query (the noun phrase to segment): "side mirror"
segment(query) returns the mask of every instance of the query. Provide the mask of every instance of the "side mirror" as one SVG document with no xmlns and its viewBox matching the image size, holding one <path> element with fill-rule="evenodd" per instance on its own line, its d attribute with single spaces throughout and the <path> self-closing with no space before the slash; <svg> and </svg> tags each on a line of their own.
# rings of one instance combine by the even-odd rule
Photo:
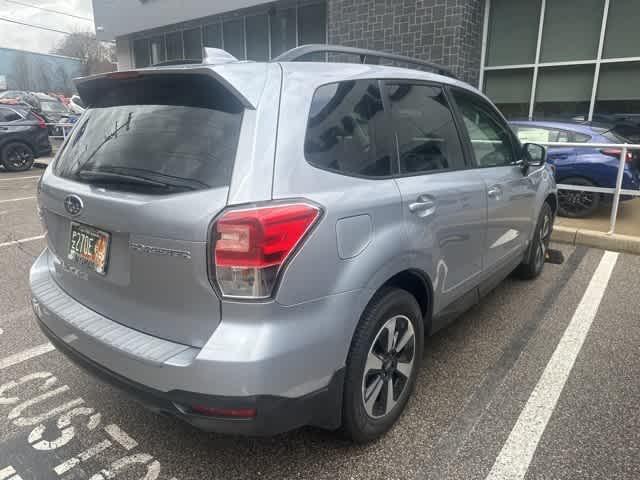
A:
<svg viewBox="0 0 640 480">
<path fill-rule="evenodd" d="M 547 159 L 547 151 L 545 147 L 541 145 L 533 143 L 525 143 L 522 147 L 523 162 L 522 163 L 523 169 L 523 173 L 526 173 L 530 167 L 540 167 L 546 163 Z"/>
</svg>

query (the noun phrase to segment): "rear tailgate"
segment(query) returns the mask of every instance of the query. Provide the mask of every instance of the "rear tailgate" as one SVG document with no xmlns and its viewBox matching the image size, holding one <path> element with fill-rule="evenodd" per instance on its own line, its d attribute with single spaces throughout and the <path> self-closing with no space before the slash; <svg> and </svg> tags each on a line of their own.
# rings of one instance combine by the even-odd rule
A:
<svg viewBox="0 0 640 480">
<path fill-rule="evenodd" d="M 210 222 L 226 205 L 245 109 L 252 106 L 213 76 L 185 70 L 180 72 L 117 74 L 83 83 L 78 87 L 87 97 L 90 108 L 84 113 L 54 164 L 53 172 L 47 172 L 43 181 L 40 199 L 51 252 L 50 271 L 60 287 L 81 303 L 112 320 L 158 337 L 196 347 L 203 346 L 220 321 L 220 302 L 209 282 L 207 271 L 207 239 Z M 104 260 L 104 271 L 95 265 Z"/>
</svg>

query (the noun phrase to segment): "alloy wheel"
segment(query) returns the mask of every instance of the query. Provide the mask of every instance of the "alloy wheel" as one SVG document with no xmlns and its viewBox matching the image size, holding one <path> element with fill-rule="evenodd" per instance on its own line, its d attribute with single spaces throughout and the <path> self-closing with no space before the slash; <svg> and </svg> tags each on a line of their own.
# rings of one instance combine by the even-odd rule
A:
<svg viewBox="0 0 640 480">
<path fill-rule="evenodd" d="M 18 169 L 27 165 L 33 159 L 33 155 L 30 149 L 26 145 L 16 144 L 18 145 L 13 145 L 9 148 L 5 162 L 6 163 L 15 168 Z"/>
<path fill-rule="evenodd" d="M 545 258 L 551 235 L 551 216 L 549 212 L 545 212 L 540 227 L 536 241 L 535 265 L 536 269 L 540 269 L 545 262 Z"/>
<path fill-rule="evenodd" d="M 415 360 L 416 339 L 414 329 L 410 320 L 405 315 L 397 315 L 386 321 L 377 334 L 369 350 L 364 370 L 362 385 L 362 400 L 367 414 L 373 418 L 382 418 L 390 413 L 409 384 L 409 380 L 413 371 Z"/>
<path fill-rule="evenodd" d="M 560 190 L 558 193 L 558 200 L 563 210 L 569 214 L 578 216 L 584 212 L 590 210 L 594 203 L 596 193 L 584 191 L 568 191 Z"/>
</svg>

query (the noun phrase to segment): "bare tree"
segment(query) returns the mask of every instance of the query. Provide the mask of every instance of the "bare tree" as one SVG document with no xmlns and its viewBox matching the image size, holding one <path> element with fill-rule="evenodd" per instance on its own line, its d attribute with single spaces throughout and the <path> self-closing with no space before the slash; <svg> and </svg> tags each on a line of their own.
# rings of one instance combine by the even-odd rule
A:
<svg viewBox="0 0 640 480">
<path fill-rule="evenodd" d="M 88 32 L 75 32 L 65 37 L 51 52 L 55 54 L 78 58 L 83 61 L 84 69 L 84 74 L 92 74 L 115 70 L 115 49 L 114 45 L 98 41 L 94 33 Z"/>
</svg>

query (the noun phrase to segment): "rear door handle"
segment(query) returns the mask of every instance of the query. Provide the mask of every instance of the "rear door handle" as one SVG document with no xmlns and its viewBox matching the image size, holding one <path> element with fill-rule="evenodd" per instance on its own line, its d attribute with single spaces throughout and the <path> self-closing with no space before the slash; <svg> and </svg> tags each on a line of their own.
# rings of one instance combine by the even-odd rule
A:
<svg viewBox="0 0 640 480">
<path fill-rule="evenodd" d="M 492 198 L 498 200 L 501 198 L 502 194 L 502 190 L 500 186 L 496 185 L 493 186 L 491 186 L 487 191 L 488 198 Z"/>
<path fill-rule="evenodd" d="M 413 213 L 420 217 L 425 217 L 431 214 L 435 211 L 435 201 L 430 197 L 426 195 L 420 195 L 416 200 L 408 205 L 409 210 Z"/>
</svg>

